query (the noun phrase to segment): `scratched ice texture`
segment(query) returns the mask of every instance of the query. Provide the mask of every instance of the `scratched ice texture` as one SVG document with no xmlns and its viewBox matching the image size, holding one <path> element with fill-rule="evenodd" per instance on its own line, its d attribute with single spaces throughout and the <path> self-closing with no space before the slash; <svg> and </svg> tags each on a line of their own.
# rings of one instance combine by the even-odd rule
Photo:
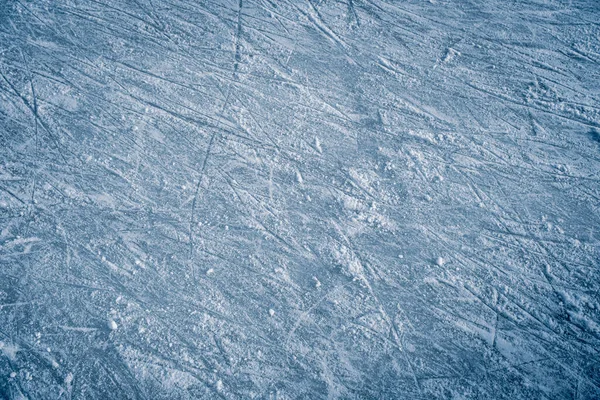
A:
<svg viewBox="0 0 600 400">
<path fill-rule="evenodd" d="M 593 0 L 404 0 L 0 0 L 0 399 L 600 399 L 600 2 Z"/>
</svg>

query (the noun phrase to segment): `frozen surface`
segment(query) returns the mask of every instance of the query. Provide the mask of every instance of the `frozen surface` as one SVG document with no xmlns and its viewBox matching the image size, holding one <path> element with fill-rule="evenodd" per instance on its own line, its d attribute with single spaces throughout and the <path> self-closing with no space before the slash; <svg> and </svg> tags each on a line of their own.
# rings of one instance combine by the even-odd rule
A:
<svg viewBox="0 0 600 400">
<path fill-rule="evenodd" d="M 8 399 L 196 399 L 209 398 L 336 399 L 599 399 L 600 391 L 600 2 L 590 1 L 255 0 L 0 0 L 0 397 Z"/>
</svg>

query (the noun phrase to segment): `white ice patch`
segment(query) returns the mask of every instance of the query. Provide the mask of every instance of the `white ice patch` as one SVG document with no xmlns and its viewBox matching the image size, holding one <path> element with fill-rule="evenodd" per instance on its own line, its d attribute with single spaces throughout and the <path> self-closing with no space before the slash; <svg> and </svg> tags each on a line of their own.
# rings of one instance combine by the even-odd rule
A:
<svg viewBox="0 0 600 400">
<path fill-rule="evenodd" d="M 322 287 L 321 286 L 321 282 L 320 282 L 317 277 L 313 276 L 312 279 L 313 279 L 315 283 L 315 287 L 318 288 Z"/>
<path fill-rule="evenodd" d="M 16 356 L 20 349 L 18 345 L 13 343 L 13 344 L 6 343 L 4 342 L 0 342 L 0 349 L 8 359 L 12 361 L 16 361 Z"/>
<path fill-rule="evenodd" d="M 444 63 L 448 63 L 452 61 L 453 60 L 455 56 L 459 56 L 460 54 L 461 53 L 452 48 L 448 48 L 448 50 L 447 50 L 443 60 Z"/>
<path fill-rule="evenodd" d="M 357 211 L 364 210 L 366 207 L 362 202 L 361 200 L 354 197 L 349 196 L 345 194 L 341 195 L 344 208 L 350 211 Z"/>
<path fill-rule="evenodd" d="M 113 331 L 117 329 L 118 327 L 117 323 L 112 319 L 109 319 L 108 324 L 108 328 Z"/>
<path fill-rule="evenodd" d="M 322 148 L 321 143 L 318 137 L 315 137 L 315 147 L 318 152 L 321 153 L 323 152 Z"/>
<path fill-rule="evenodd" d="M 333 254 L 338 264 L 342 267 L 342 271 L 356 280 L 360 280 L 364 279 L 364 271 L 363 267 L 361 263 L 351 251 L 347 247 L 343 246 L 339 249 L 334 250 Z"/>
</svg>

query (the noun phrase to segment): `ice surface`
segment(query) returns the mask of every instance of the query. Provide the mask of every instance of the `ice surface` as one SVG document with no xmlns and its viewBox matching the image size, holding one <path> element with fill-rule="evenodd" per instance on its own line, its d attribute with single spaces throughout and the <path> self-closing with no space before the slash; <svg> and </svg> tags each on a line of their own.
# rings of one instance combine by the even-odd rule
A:
<svg viewBox="0 0 600 400">
<path fill-rule="evenodd" d="M 317 0 L 0 0 L 0 399 L 249 399 L 599 399 L 600 393 L 600 3 L 596 0 L 467 1 Z"/>
</svg>

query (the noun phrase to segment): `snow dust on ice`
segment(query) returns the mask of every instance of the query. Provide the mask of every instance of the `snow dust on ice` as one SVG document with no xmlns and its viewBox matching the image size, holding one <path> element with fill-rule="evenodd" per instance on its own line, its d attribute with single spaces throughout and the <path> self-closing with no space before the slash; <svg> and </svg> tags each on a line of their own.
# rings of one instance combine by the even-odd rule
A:
<svg viewBox="0 0 600 400">
<path fill-rule="evenodd" d="M 6 0 L 0 2 L 0 398 L 11 399 L 596 399 L 600 398 L 600 6 L 596 0 L 520 0 L 516 1 L 268 0 Z"/>
</svg>

